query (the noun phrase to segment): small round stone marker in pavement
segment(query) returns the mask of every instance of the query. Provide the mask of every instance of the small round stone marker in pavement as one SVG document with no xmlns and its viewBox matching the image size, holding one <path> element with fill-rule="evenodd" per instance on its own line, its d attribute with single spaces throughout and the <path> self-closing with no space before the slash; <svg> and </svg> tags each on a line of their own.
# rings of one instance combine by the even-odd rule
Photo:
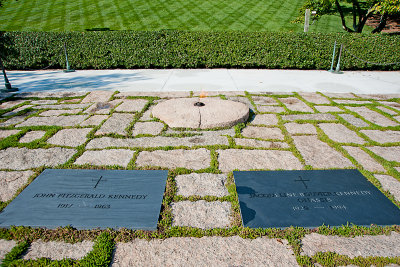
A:
<svg viewBox="0 0 400 267">
<path fill-rule="evenodd" d="M 208 202 L 202 200 L 194 202 L 188 201 L 184 201 L 176 202 L 171 205 L 172 207 L 173 220 L 172 225 L 175 226 L 182 226 L 195 227 L 205 229 L 220 228 L 224 228 L 229 227 L 230 223 L 231 203 L 229 202 L 222 202 L 218 201 Z"/>
<path fill-rule="evenodd" d="M 166 123 L 171 127 L 192 128 L 198 128 L 205 129 L 221 127 L 232 127 L 238 123 L 245 122 L 249 115 L 249 109 L 245 104 L 237 102 L 215 98 L 202 98 L 199 102 L 199 98 L 181 98 L 179 99 L 173 99 L 157 104 L 152 110 L 152 116 L 158 118 Z M 196 101 L 204 104 L 204 106 L 195 106 Z"/>
<path fill-rule="evenodd" d="M 194 173 L 184 175 L 179 175 L 175 178 L 177 185 L 177 195 L 181 195 L 187 197 L 196 195 L 199 196 L 214 196 L 221 197 L 229 195 L 228 191 L 225 185 L 226 184 L 227 176 L 223 174 L 219 174 L 201 173 L 202 174 Z"/>
<path fill-rule="evenodd" d="M 60 260 L 68 258 L 69 259 L 79 260 L 88 254 L 92 250 L 94 242 L 89 241 L 85 240 L 74 244 L 63 242 L 52 241 L 48 242 L 43 242 L 41 239 L 32 243 L 29 248 L 28 251 L 24 254 L 23 259 L 28 260 L 34 260 L 45 257 L 45 258 L 49 258 L 52 260 Z"/>
</svg>

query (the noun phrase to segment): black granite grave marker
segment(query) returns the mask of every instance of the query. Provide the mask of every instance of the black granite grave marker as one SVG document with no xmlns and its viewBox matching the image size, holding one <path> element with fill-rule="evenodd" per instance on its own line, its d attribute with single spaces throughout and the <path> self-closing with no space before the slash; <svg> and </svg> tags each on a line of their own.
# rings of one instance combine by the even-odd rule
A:
<svg viewBox="0 0 400 267">
<path fill-rule="evenodd" d="M 272 227 L 283 228 L 292 226 L 307 227 L 317 227 L 322 225 L 339 226 L 351 223 L 362 226 L 379 225 L 400 225 L 400 209 L 388 199 L 357 170 L 315 170 L 311 171 L 233 171 L 237 190 L 244 227 L 267 228 Z"/>
<path fill-rule="evenodd" d="M 53 229 L 62 226 L 71 226 L 78 229 L 111 228 L 121 228 L 151 230 L 156 230 L 167 177 L 168 171 L 107 170 L 67 170 L 47 169 L 40 175 L 7 206 L 0 215 L 0 227 L 20 226 L 43 227 Z"/>
</svg>

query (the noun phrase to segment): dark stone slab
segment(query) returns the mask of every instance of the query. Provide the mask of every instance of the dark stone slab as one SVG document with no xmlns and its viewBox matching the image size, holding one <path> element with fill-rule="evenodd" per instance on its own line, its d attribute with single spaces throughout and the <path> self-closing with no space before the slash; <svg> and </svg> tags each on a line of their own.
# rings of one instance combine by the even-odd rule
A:
<svg viewBox="0 0 400 267">
<path fill-rule="evenodd" d="M 65 170 L 47 169 L 40 175 L 7 206 L 0 215 L 0 227 L 20 226 L 43 227 L 53 229 L 62 226 L 71 226 L 78 229 L 90 229 L 121 228 L 151 230 L 156 230 L 167 177 L 168 171 L 106 170 Z"/>
<path fill-rule="evenodd" d="M 237 190 L 244 227 L 267 228 L 271 227 L 282 228 L 293 226 L 316 228 L 322 225 L 339 226 L 351 223 L 362 226 L 379 225 L 400 225 L 400 209 L 388 199 L 357 170 L 321 170 L 303 171 L 233 171 Z"/>
</svg>

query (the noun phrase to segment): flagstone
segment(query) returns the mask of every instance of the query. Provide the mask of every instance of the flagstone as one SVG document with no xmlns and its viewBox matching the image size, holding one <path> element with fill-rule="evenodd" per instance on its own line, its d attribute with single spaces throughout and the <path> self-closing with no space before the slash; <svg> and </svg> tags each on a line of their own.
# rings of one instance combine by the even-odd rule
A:
<svg viewBox="0 0 400 267">
<path fill-rule="evenodd" d="M 31 107 L 34 109 L 52 109 L 56 110 L 69 109 L 83 109 L 93 104 L 87 103 L 89 104 L 67 104 L 49 105 L 41 105 Z"/>
<path fill-rule="evenodd" d="M 251 109 L 254 109 L 253 105 L 247 97 L 235 96 L 231 96 L 227 98 L 229 100 L 242 103 L 246 105 Z"/>
<path fill-rule="evenodd" d="M 38 115 L 43 116 L 57 116 L 65 114 L 76 114 L 82 111 L 82 109 L 75 109 L 71 110 L 50 110 L 42 112 Z"/>
<path fill-rule="evenodd" d="M 94 242 L 86 240 L 79 242 L 73 244 L 64 242 L 57 241 L 53 241 L 45 242 L 39 239 L 39 240 L 32 242 L 26 253 L 23 255 L 23 259 L 28 260 L 36 260 L 40 258 L 48 258 L 52 260 L 72 259 L 76 260 L 80 260 L 90 252 L 93 248 Z"/>
<path fill-rule="evenodd" d="M 6 138 L 10 136 L 14 135 L 20 132 L 20 130 L 0 130 L 0 140 L 4 138 Z"/>
<path fill-rule="evenodd" d="M 239 138 L 235 138 L 235 141 L 236 145 L 241 146 L 248 147 L 267 148 L 289 148 L 289 146 L 287 143 L 283 142 L 275 142 L 259 140 L 255 139 Z"/>
<path fill-rule="evenodd" d="M 366 135 L 373 140 L 380 143 L 387 143 L 400 142 L 400 131 L 394 131 L 390 130 L 386 131 L 374 130 L 363 130 L 359 131 Z"/>
<path fill-rule="evenodd" d="M 82 165 L 86 164 L 100 166 L 106 165 L 109 166 L 114 165 L 121 166 L 126 168 L 131 159 L 133 158 L 134 152 L 133 150 L 123 149 L 108 149 L 110 150 L 92 151 L 85 151 L 73 164 Z"/>
<path fill-rule="evenodd" d="M 17 242 L 13 240 L 8 240 L 0 239 L 0 263 L 1 265 L 2 261 L 5 257 L 17 244 Z"/>
<path fill-rule="evenodd" d="M 305 99 L 307 101 L 316 104 L 329 104 L 331 103 L 330 100 L 323 96 L 317 93 L 301 92 L 299 92 L 299 95 Z"/>
<path fill-rule="evenodd" d="M 393 115 L 399 115 L 399 113 L 390 109 L 389 109 L 385 107 L 380 106 L 376 106 L 376 108 L 388 114 Z"/>
<path fill-rule="evenodd" d="M 100 125 L 103 121 L 109 117 L 108 115 L 93 115 L 81 123 L 80 122 L 80 126 L 95 126 Z"/>
<path fill-rule="evenodd" d="M 293 111 L 308 112 L 314 112 L 312 108 L 305 104 L 304 102 L 297 98 L 293 97 L 290 97 L 286 98 L 279 98 L 279 99 L 288 109 Z"/>
<path fill-rule="evenodd" d="M 363 168 L 369 171 L 374 172 L 384 172 L 385 170 L 382 165 L 381 165 L 376 161 L 367 153 L 365 151 L 358 147 L 347 146 L 343 146 L 343 147 L 357 162 L 363 166 Z"/>
<path fill-rule="evenodd" d="M 27 183 L 29 179 L 34 173 L 33 171 L 14 171 L 10 172 L 6 171 L 0 171 L 0 201 L 4 202 L 8 201 L 12 198 L 19 188 L 20 188 Z"/>
<path fill-rule="evenodd" d="M 230 226 L 231 202 L 223 202 L 217 201 L 207 202 L 203 200 L 193 202 L 189 201 L 184 201 L 176 202 L 171 204 L 173 219 L 172 226 L 184 226 L 200 228 L 204 229 L 221 228 L 226 228 Z"/>
<path fill-rule="evenodd" d="M 395 98 L 400 98 L 400 94 L 357 94 L 359 97 L 371 99 L 378 100 L 385 100 Z"/>
<path fill-rule="evenodd" d="M 87 139 L 87 134 L 93 129 L 91 128 L 81 128 L 77 129 L 64 129 L 59 131 L 49 139 L 48 138 L 47 143 L 55 145 L 64 146 L 76 147 L 85 143 Z"/>
<path fill-rule="evenodd" d="M 22 143 L 29 143 L 33 141 L 37 140 L 43 137 L 46 133 L 46 131 L 29 131 L 23 136 L 19 139 L 19 142 Z"/>
<path fill-rule="evenodd" d="M 123 98 L 131 96 L 147 96 L 151 97 L 170 98 L 183 98 L 191 96 L 189 91 L 183 92 L 185 91 L 169 92 L 138 92 L 132 91 L 130 92 L 122 92 L 115 95 L 115 97 L 122 98 Z M 238 94 L 241 92 L 237 92 Z"/>
<path fill-rule="evenodd" d="M 254 170 L 252 169 L 265 170 L 263 169 L 272 170 L 282 169 L 289 170 L 299 170 L 303 169 L 303 166 L 298 159 L 294 156 L 292 152 L 288 151 L 272 150 L 256 150 L 234 149 L 227 149 L 225 150 L 217 150 L 218 155 L 219 169 L 225 172 L 236 170 L 234 169 L 241 170 Z"/>
<path fill-rule="evenodd" d="M 368 127 L 369 125 L 369 124 L 361 119 L 354 116 L 350 114 L 337 114 L 341 117 L 346 121 L 351 124 L 357 127 Z"/>
<path fill-rule="evenodd" d="M 225 185 L 227 180 L 227 176 L 223 174 L 199 173 L 190 173 L 192 174 L 180 175 L 176 176 L 175 179 L 177 187 L 177 195 L 181 195 L 186 197 L 193 196 L 214 196 L 221 197 L 229 195 L 228 191 Z"/>
<path fill-rule="evenodd" d="M 278 104 L 276 100 L 275 99 L 271 97 L 259 96 L 252 96 L 253 103 L 256 105 L 276 105 Z"/>
<path fill-rule="evenodd" d="M 122 102 L 123 101 L 119 99 L 108 102 L 97 102 L 92 105 L 86 110 L 85 111 L 86 113 L 95 114 L 101 114 L 105 115 L 110 114 L 111 110 L 116 106 Z"/>
<path fill-rule="evenodd" d="M 26 100 L 16 100 L 12 101 L 8 101 L 1 104 L 0 105 L 0 109 L 9 109 L 14 107 L 22 103 L 26 102 Z"/>
<path fill-rule="evenodd" d="M 26 92 L 20 93 L 19 92 L 18 97 L 23 98 L 52 98 L 50 97 L 58 98 L 75 97 L 79 97 L 83 96 L 87 94 L 88 93 L 83 91 L 81 92 L 70 92 L 66 91 L 62 92 L 58 91 L 54 92 L 38 91 L 36 92 Z"/>
<path fill-rule="evenodd" d="M 289 121 L 304 120 L 308 120 L 327 121 L 333 121 L 337 120 L 335 116 L 331 114 L 327 113 L 318 113 L 314 114 L 302 114 L 290 115 L 286 115 L 282 116 L 282 119 L 285 120 Z"/>
<path fill-rule="evenodd" d="M 251 122 L 251 124 L 258 125 L 276 125 L 278 124 L 278 120 L 275 114 L 259 114 L 255 116 L 255 117 Z"/>
<path fill-rule="evenodd" d="M 344 104 L 344 105 L 348 104 L 346 105 L 355 104 L 361 105 L 364 104 L 372 104 L 372 102 L 371 101 L 355 100 L 346 100 L 340 99 L 336 99 L 333 101 L 339 104 Z"/>
<path fill-rule="evenodd" d="M 393 118 L 400 122 L 400 116 L 396 116 L 396 117 Z"/>
<path fill-rule="evenodd" d="M 400 167 L 395 167 L 395 168 L 399 173 L 400 171 Z"/>
<path fill-rule="evenodd" d="M 149 108 L 149 109 L 144 112 L 140 119 L 142 121 L 148 121 L 153 119 L 151 115 L 152 113 L 152 107 Z"/>
<path fill-rule="evenodd" d="M 242 135 L 246 137 L 252 138 L 271 139 L 276 139 L 283 140 L 284 136 L 279 128 L 256 127 L 254 127 L 256 126 L 248 126 L 242 130 Z"/>
<path fill-rule="evenodd" d="M 391 176 L 387 175 L 380 175 L 376 174 L 375 176 L 380 182 L 384 190 L 389 191 L 394 197 L 397 201 L 400 201 L 400 181 Z"/>
<path fill-rule="evenodd" d="M 164 124 L 160 122 L 139 122 L 135 123 L 132 133 L 133 137 L 134 136 L 141 134 L 144 134 L 157 135 L 161 133 L 164 127 Z"/>
<path fill-rule="evenodd" d="M 283 107 L 279 106 L 264 106 L 258 105 L 257 108 L 258 111 L 263 113 L 266 112 L 278 113 L 285 112 L 285 109 Z"/>
<path fill-rule="evenodd" d="M 141 112 L 145 106 L 148 102 L 148 100 L 142 99 L 137 99 L 133 100 L 124 100 L 121 105 L 119 105 L 116 109 L 116 111 L 121 112 Z"/>
<path fill-rule="evenodd" d="M 389 126 L 396 126 L 400 124 L 391 120 L 383 115 L 369 109 L 365 107 L 346 107 L 350 110 L 357 113 L 363 117 L 367 120 L 380 126 L 386 127 Z"/>
<path fill-rule="evenodd" d="M 26 118 L 28 116 L 32 114 L 32 112 L 29 112 L 23 115 L 11 117 L 11 118 L 4 122 L 2 122 L 0 123 L 0 127 L 7 127 L 12 125 L 17 124 L 24 121 Z"/>
<path fill-rule="evenodd" d="M 195 237 L 175 237 L 164 239 L 136 239 L 127 243 L 117 243 L 115 253 L 112 264 L 113 267 L 134 266 L 229 266 L 299 266 L 288 242 L 284 239 L 270 239 L 266 237 L 261 237 L 254 239 L 244 239 L 238 236 L 224 237 L 214 236 L 206 237 L 199 238 Z"/>
<path fill-rule="evenodd" d="M 86 115 L 72 115 L 68 116 L 64 116 L 46 117 L 32 117 L 17 125 L 16 127 L 33 126 L 75 126 L 79 124 L 85 120 L 88 116 Z"/>
<path fill-rule="evenodd" d="M 70 149 L 57 147 L 45 149 L 41 148 L 37 149 L 19 148 L 11 147 L 4 150 L 0 150 L 0 169 L 22 170 L 27 169 L 36 168 L 41 166 L 45 166 L 54 167 L 61 164 L 65 163 L 69 159 L 77 152 L 75 149 Z"/>
<path fill-rule="evenodd" d="M 400 111 L 400 103 L 394 102 L 386 102 L 380 101 L 379 103 L 386 105 L 387 105 Z"/>
<path fill-rule="evenodd" d="M 32 99 L 31 104 L 38 105 L 42 105 L 55 104 L 59 101 L 55 100 L 33 100 Z"/>
<path fill-rule="evenodd" d="M 370 150 L 379 156 L 389 161 L 395 161 L 400 162 L 400 146 L 386 147 L 375 146 L 373 147 L 366 147 Z"/>
<path fill-rule="evenodd" d="M 193 92 L 193 94 L 194 97 L 199 97 L 200 95 L 204 96 L 205 95 L 206 97 L 210 97 L 222 95 L 229 96 L 244 96 L 245 94 L 245 92 L 243 91 L 206 91 L 208 92 L 200 91 L 197 91 Z"/>
<path fill-rule="evenodd" d="M 33 105 L 26 105 L 22 106 L 18 108 L 6 113 L 1 116 L 3 117 L 11 116 L 15 115 L 20 112 L 29 108 L 34 107 Z"/>
<path fill-rule="evenodd" d="M 356 96 L 355 96 L 351 93 L 332 93 L 324 92 L 323 94 L 326 96 L 333 98 L 356 98 Z"/>
<path fill-rule="evenodd" d="M 333 112 L 344 112 L 343 110 L 338 107 L 334 106 L 314 106 L 318 111 L 322 113 Z"/>
<path fill-rule="evenodd" d="M 321 141 L 315 136 L 293 136 L 294 142 L 296 147 L 300 152 L 304 159 L 307 165 L 310 165 L 315 168 L 340 168 L 353 167 L 352 163 L 340 153 L 331 147 L 327 144 Z"/>
<path fill-rule="evenodd" d="M 113 113 L 113 114 L 101 127 L 96 133 L 96 135 L 107 134 L 114 133 L 122 135 L 127 135 L 126 129 L 134 119 L 134 115 L 132 114 L 118 113 Z"/>
<path fill-rule="evenodd" d="M 318 125 L 330 139 L 336 142 L 343 143 L 349 143 L 364 144 L 366 141 L 362 138 L 357 135 L 354 131 L 352 131 L 345 126 L 341 124 L 329 123 L 320 123 Z"/>
<path fill-rule="evenodd" d="M 81 101 L 81 99 L 79 98 L 75 98 L 77 99 L 72 99 L 62 100 L 61 103 L 77 103 Z"/>
<path fill-rule="evenodd" d="M 179 167 L 196 170 L 203 169 L 210 167 L 211 161 L 210 151 L 204 148 L 192 150 L 185 150 L 181 149 L 164 151 L 165 150 L 148 151 L 144 151 L 140 152 L 137 158 L 136 163 L 137 167 L 152 166 L 156 166 L 170 168 L 177 168 Z"/>
<path fill-rule="evenodd" d="M 105 102 L 109 100 L 113 94 L 113 92 L 111 91 L 92 91 L 83 99 L 81 103 L 98 102 Z"/>
<path fill-rule="evenodd" d="M 400 257 L 400 234 L 392 231 L 390 235 L 368 236 L 367 235 L 352 237 L 327 236 L 314 233 L 305 236 L 302 240 L 302 248 L 305 255 L 312 256 L 319 252 L 334 252 L 340 255 L 344 255 L 353 258 L 360 256 L 363 257 Z"/>
<path fill-rule="evenodd" d="M 283 126 L 285 126 L 287 130 L 290 134 L 317 134 L 317 132 L 315 126 L 311 124 L 307 123 L 303 124 L 295 123 L 287 123 Z"/>
</svg>

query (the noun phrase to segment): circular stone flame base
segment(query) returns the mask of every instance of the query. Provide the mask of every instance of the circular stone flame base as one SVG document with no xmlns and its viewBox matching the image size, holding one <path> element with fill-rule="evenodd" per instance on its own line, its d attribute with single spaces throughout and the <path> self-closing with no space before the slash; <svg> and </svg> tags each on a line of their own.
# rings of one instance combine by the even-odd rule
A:
<svg viewBox="0 0 400 267">
<path fill-rule="evenodd" d="M 157 118 L 165 122 L 169 127 L 178 128 L 198 128 L 205 129 L 223 127 L 231 127 L 239 123 L 247 121 L 249 114 L 249 108 L 245 104 L 228 100 L 224 100 L 217 98 L 204 98 L 200 103 L 205 104 L 202 106 L 196 106 L 196 102 L 200 102 L 195 98 L 179 98 L 177 99 L 171 99 L 156 105 L 152 110 L 152 115 Z"/>
</svg>

